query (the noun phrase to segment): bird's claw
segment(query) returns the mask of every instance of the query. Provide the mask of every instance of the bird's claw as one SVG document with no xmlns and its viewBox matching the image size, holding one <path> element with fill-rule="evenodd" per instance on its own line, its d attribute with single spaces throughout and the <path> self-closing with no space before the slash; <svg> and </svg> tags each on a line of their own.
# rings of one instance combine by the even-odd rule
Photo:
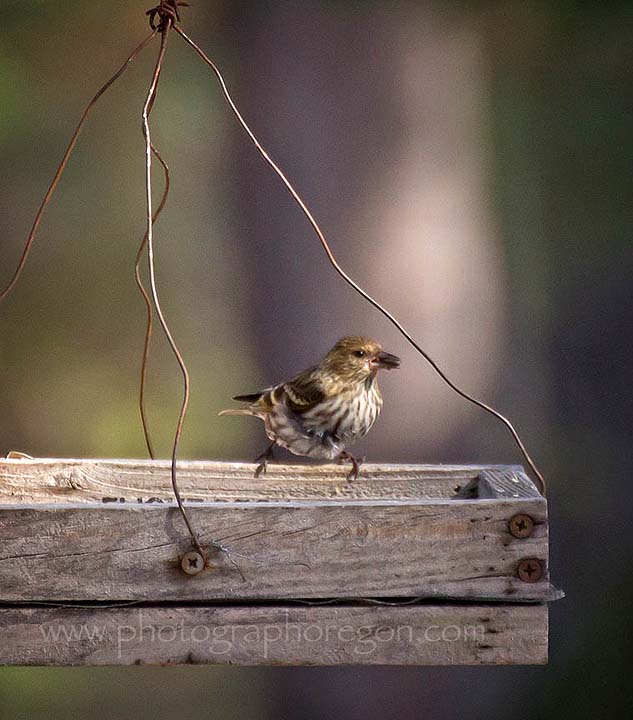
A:
<svg viewBox="0 0 633 720">
<path fill-rule="evenodd" d="M 352 466 L 351 471 L 346 475 L 347 482 L 352 482 L 357 480 L 360 472 L 360 465 L 365 461 L 365 457 L 358 459 L 354 457 L 354 456 L 347 452 L 344 452 L 340 454 L 338 459 L 339 463 L 347 461 L 351 462 Z"/>
<path fill-rule="evenodd" d="M 254 474 L 254 478 L 258 478 L 263 474 L 267 472 L 268 465 L 268 461 L 274 458 L 274 453 L 273 451 L 275 443 L 273 441 L 265 451 L 255 458 L 254 462 L 259 463 L 256 468 Z"/>
</svg>

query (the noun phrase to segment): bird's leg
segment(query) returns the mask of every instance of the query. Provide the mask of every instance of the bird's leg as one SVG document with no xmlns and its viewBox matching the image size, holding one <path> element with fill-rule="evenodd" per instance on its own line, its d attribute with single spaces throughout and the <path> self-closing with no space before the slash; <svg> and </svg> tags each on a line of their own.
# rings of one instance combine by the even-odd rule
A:
<svg viewBox="0 0 633 720">
<path fill-rule="evenodd" d="M 358 478 L 360 470 L 360 465 L 364 462 L 364 458 L 359 459 L 355 458 L 352 454 L 346 451 L 342 451 L 338 457 L 339 464 L 340 463 L 347 461 L 351 462 L 352 468 L 347 476 L 347 481 L 352 482 Z"/>
<path fill-rule="evenodd" d="M 267 448 L 264 452 L 257 456 L 254 460 L 254 462 L 259 463 L 255 471 L 254 476 L 257 479 L 262 473 L 266 473 L 268 464 L 268 461 L 274 459 L 274 450 L 275 442 L 273 441 Z"/>
</svg>

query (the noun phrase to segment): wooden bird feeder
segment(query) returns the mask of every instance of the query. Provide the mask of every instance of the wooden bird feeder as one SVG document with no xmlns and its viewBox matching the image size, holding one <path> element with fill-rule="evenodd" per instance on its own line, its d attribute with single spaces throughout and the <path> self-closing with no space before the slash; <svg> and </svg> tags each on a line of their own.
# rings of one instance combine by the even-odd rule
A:
<svg viewBox="0 0 633 720">
<path fill-rule="evenodd" d="M 161 42 L 143 107 L 147 228 L 135 260 L 136 280 L 148 308 L 139 406 L 149 455 L 153 455 L 144 409 L 144 387 L 154 310 L 182 373 L 183 398 L 170 462 L 150 460 L 69 460 L 11 457 L 0 461 L 0 665 L 244 664 L 281 665 L 397 664 L 402 665 L 536 664 L 547 662 L 548 602 L 562 596 L 549 583 L 547 502 L 519 466 L 364 465 L 359 479 L 349 483 L 341 466 L 273 465 L 265 476 L 255 480 L 253 464 L 175 461 L 189 396 L 189 373 L 161 310 L 155 279 L 153 224 L 168 198 L 169 168 L 152 142 L 149 122 L 170 33 L 179 36 L 211 70 L 235 119 L 304 213 L 335 272 L 387 318 L 456 393 L 504 422 L 536 476 L 540 475 L 511 423 L 497 411 L 458 388 L 387 309 L 371 297 L 340 267 L 318 223 L 291 183 L 257 139 L 237 107 L 215 62 L 179 27 L 181 2 L 162 0 L 147 12 L 152 30 L 87 104 L 39 209 L 13 275 L 0 292 L 0 302 L 11 293 L 21 275 L 43 215 L 86 120 L 99 99 L 155 37 Z M 153 155 L 164 171 L 163 196 L 154 213 L 151 180 Z M 151 294 L 143 285 L 139 263 L 147 255 Z M 179 487 L 188 510 L 175 506 Z M 204 558 L 203 553 L 216 541 L 217 551 Z"/>
<path fill-rule="evenodd" d="M 205 568 L 189 545 L 172 495 L 169 461 L 10 459 L 0 461 L 0 663 L 8 665 L 93 665 L 180 664 L 299 665 L 380 664 L 415 665 L 546 664 L 548 645 L 548 603 L 562 596 L 549 580 L 547 503 L 519 466 L 364 465 L 359 479 L 349 484 L 341 466 L 271 465 L 267 475 L 254 480 L 252 464 L 213 462 L 178 462 L 180 488 L 202 541 L 217 537 L 231 550 L 210 555 Z"/>
</svg>

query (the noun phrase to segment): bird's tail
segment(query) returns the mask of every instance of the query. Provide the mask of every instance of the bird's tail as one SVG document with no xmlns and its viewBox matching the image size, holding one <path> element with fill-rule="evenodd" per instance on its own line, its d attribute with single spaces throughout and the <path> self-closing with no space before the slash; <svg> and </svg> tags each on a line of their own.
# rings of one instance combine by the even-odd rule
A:
<svg viewBox="0 0 633 720">
<path fill-rule="evenodd" d="M 232 399 L 240 402 L 244 402 L 249 404 L 247 407 L 226 409 L 218 413 L 221 416 L 253 416 L 257 414 L 257 410 L 256 405 L 262 397 L 264 393 L 260 391 L 260 392 L 235 396 Z"/>
<path fill-rule="evenodd" d="M 220 416 L 250 416 L 254 414 L 253 408 L 246 407 L 244 408 L 238 408 L 224 409 L 217 414 Z"/>
</svg>

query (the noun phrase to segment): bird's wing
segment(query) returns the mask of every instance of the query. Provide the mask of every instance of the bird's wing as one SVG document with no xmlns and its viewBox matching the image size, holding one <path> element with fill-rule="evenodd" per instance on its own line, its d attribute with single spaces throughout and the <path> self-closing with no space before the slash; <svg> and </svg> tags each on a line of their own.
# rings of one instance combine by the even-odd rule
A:
<svg viewBox="0 0 633 720">
<path fill-rule="evenodd" d="M 319 381 L 315 368 L 310 368 L 289 381 L 278 387 L 283 389 L 288 406 L 299 416 L 311 410 L 317 405 L 325 400 L 326 396 Z"/>
<path fill-rule="evenodd" d="M 235 396 L 233 400 L 247 403 L 251 406 L 245 411 L 235 411 L 242 412 L 257 410 L 269 412 L 278 404 L 284 402 L 297 415 L 301 415 L 309 411 L 325 399 L 325 394 L 319 382 L 316 368 L 310 368 L 289 381 L 255 393 Z"/>
<path fill-rule="evenodd" d="M 267 388 L 267 389 L 253 393 L 234 396 L 232 399 L 236 401 L 251 403 L 256 403 L 263 395 L 271 390 L 271 388 Z"/>
<path fill-rule="evenodd" d="M 274 403 L 272 399 L 272 394 L 276 388 L 270 387 L 263 390 L 253 393 L 234 396 L 232 400 L 247 403 L 249 407 L 232 411 L 223 411 L 219 414 L 237 414 L 256 415 L 260 412 L 269 412 L 272 410 Z"/>
</svg>

